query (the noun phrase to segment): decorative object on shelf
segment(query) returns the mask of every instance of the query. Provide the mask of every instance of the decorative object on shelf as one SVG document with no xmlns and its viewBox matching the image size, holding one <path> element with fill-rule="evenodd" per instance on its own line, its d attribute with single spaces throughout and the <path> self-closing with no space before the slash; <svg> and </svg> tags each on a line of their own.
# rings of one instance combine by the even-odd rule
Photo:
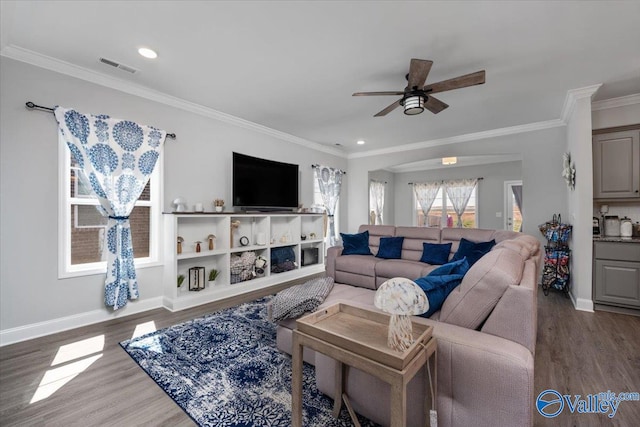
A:
<svg viewBox="0 0 640 427">
<path fill-rule="evenodd" d="M 177 197 L 179 198 L 174 199 L 172 203 L 173 208 L 175 213 L 176 212 L 185 212 L 188 210 L 187 207 L 187 203 L 185 199 L 181 197 Z"/>
<path fill-rule="evenodd" d="M 570 153 L 563 153 L 563 170 L 562 175 L 566 182 L 568 187 L 572 190 L 576 189 L 575 188 L 575 163 L 571 163 Z"/>
<path fill-rule="evenodd" d="M 184 281 L 185 277 L 184 275 L 181 275 L 177 276 L 177 286 L 179 289 L 182 285 Z"/>
<path fill-rule="evenodd" d="M 311 232 L 310 234 L 309 232 L 309 238 L 312 240 L 316 239 L 316 234 L 315 232 Z"/>
<path fill-rule="evenodd" d="M 194 206 L 194 212 L 204 212 L 203 202 L 197 202 Z"/>
<path fill-rule="evenodd" d="M 216 212 L 222 212 L 224 208 L 224 200 L 220 199 L 215 199 L 214 202 L 214 207 Z"/>
<path fill-rule="evenodd" d="M 182 252 L 182 245 L 184 242 L 184 238 L 180 236 L 178 236 L 177 239 L 177 254 L 181 254 Z"/>
<path fill-rule="evenodd" d="M 262 269 L 266 267 L 267 263 L 267 259 L 262 256 L 258 256 L 256 259 L 256 260 L 255 264 L 257 268 L 261 268 Z"/>
<path fill-rule="evenodd" d="M 301 234 L 301 236 L 300 236 L 302 241 L 305 241 L 307 238 L 306 234 Z"/>
<path fill-rule="evenodd" d="M 251 251 L 245 251 L 240 255 L 232 254 L 230 262 L 230 283 L 233 284 L 253 279 L 256 275 L 255 270 L 256 254 Z"/>
<path fill-rule="evenodd" d="M 234 231 L 240 227 L 241 221 L 236 219 L 234 220 L 232 220 L 230 224 L 230 248 L 233 248 L 233 241 Z"/>
<path fill-rule="evenodd" d="M 189 269 L 189 291 L 199 291 L 205 289 L 205 267 L 193 267 Z"/>
<path fill-rule="evenodd" d="M 256 244 L 261 246 L 266 244 L 266 236 L 264 232 L 258 232 L 257 235 Z"/>
<path fill-rule="evenodd" d="M 243 246 L 248 246 L 249 244 L 249 240 L 247 236 L 242 236 L 239 240 L 240 245 Z"/>
<path fill-rule="evenodd" d="M 209 234 L 207 238 L 208 240 L 208 246 L 209 250 L 214 250 L 215 244 L 214 246 L 214 241 L 216 238 L 217 237 L 213 234 Z"/>
<path fill-rule="evenodd" d="M 203 242 L 199 241 L 194 242 L 196 243 L 195 249 L 196 253 L 200 253 L 201 251 L 201 243 Z"/>
<path fill-rule="evenodd" d="M 219 275 L 219 270 L 213 268 L 209 271 L 208 280 L 210 286 L 211 286 L 215 284 L 215 281 Z"/>
<path fill-rule="evenodd" d="M 265 270 L 266 270 L 267 262 L 266 258 L 262 257 L 263 256 L 259 256 L 256 258 L 255 265 L 255 274 L 257 278 L 262 277 L 264 277 L 266 273 Z"/>
<path fill-rule="evenodd" d="M 411 320 L 410 316 L 425 313 L 429 308 L 429 302 L 425 294 L 419 286 L 411 280 L 404 278 L 397 277 L 385 281 L 377 290 L 374 297 L 374 302 L 375 306 L 391 315 L 388 332 L 388 346 L 393 349 L 402 352 L 409 348 L 414 340 Z"/>
</svg>

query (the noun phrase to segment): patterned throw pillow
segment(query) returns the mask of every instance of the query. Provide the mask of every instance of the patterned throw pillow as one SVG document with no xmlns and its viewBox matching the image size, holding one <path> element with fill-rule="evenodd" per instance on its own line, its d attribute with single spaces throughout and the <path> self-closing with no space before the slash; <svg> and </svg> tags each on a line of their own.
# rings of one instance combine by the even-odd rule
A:
<svg viewBox="0 0 640 427">
<path fill-rule="evenodd" d="M 276 322 L 285 319 L 299 317 L 306 312 L 314 312 L 320 304 L 322 304 L 333 287 L 334 281 L 332 277 L 324 277 L 311 280 L 303 284 L 284 289 L 274 296 L 269 307 L 269 317 Z"/>
</svg>

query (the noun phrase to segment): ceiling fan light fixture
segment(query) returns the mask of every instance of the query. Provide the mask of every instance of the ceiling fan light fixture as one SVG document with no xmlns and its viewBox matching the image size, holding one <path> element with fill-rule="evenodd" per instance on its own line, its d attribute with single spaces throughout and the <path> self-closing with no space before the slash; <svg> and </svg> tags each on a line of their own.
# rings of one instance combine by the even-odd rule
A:
<svg viewBox="0 0 640 427">
<path fill-rule="evenodd" d="M 457 163 L 457 157 L 443 157 L 442 160 L 442 164 L 445 165 L 452 165 Z"/>
<path fill-rule="evenodd" d="M 406 98 L 403 103 L 404 109 L 404 114 L 409 115 L 416 115 L 422 113 L 424 110 L 424 97 L 419 95 L 415 95 Z"/>
</svg>

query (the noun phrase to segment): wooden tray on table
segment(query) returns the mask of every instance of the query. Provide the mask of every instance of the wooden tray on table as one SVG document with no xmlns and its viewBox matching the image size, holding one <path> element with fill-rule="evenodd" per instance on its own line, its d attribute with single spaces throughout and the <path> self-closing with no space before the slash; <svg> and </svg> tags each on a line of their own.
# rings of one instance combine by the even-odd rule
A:
<svg viewBox="0 0 640 427">
<path fill-rule="evenodd" d="M 412 322 L 414 341 L 410 347 L 402 353 L 387 347 L 387 338 L 390 315 L 342 303 L 337 303 L 322 310 L 312 313 L 297 320 L 296 324 L 299 331 L 395 369 L 403 370 L 415 356 L 422 347 L 431 339 L 433 327 L 414 322 Z"/>
</svg>

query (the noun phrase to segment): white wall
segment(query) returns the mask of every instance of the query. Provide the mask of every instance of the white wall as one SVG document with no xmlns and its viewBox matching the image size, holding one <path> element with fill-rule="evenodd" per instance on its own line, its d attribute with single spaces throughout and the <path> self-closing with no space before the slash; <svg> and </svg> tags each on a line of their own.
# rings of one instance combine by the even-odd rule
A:
<svg viewBox="0 0 640 427">
<path fill-rule="evenodd" d="M 414 197 L 412 187 L 408 183 L 483 177 L 478 184 L 477 194 L 478 216 L 478 228 L 495 229 L 503 229 L 503 217 L 497 218 L 496 212 L 502 213 L 504 209 L 504 181 L 522 179 L 522 162 L 516 161 L 503 163 L 445 168 L 412 172 L 396 173 L 395 186 L 395 196 L 396 225 L 413 225 L 413 213 L 412 209 Z"/>
<path fill-rule="evenodd" d="M 177 140 L 167 139 L 165 147 L 164 208 L 169 211 L 171 200 L 179 195 L 187 198 L 190 205 L 202 200 L 208 208 L 215 197 L 231 201 L 231 152 L 237 151 L 260 157 L 275 159 L 300 165 L 301 202 L 308 206 L 312 203 L 312 163 L 321 163 L 347 170 L 347 159 L 281 140 L 273 136 L 247 129 L 20 62 L 0 57 L 0 124 L 0 207 L 0 340 L 5 340 L 12 333 L 24 335 L 48 331 L 51 327 L 67 328 L 91 321 L 98 321 L 160 306 L 162 291 L 162 266 L 137 270 L 141 297 L 113 314 L 103 305 L 103 274 L 59 280 L 57 268 L 58 252 L 58 147 L 57 126 L 53 115 L 45 112 L 27 110 L 24 105 L 27 100 L 46 106 L 62 105 L 90 113 L 102 113 L 155 126 L 177 134 Z M 343 207 L 347 205 L 348 185 L 344 186 L 341 199 Z M 346 221 L 346 208 L 341 215 L 343 225 Z"/>
<path fill-rule="evenodd" d="M 593 249 L 592 242 L 593 169 L 593 154 L 591 133 L 592 129 L 591 116 L 591 97 L 597 88 L 595 87 L 590 90 L 585 90 L 576 96 L 575 104 L 568 119 L 567 130 L 567 150 L 570 154 L 576 170 L 575 181 L 575 188 L 567 191 L 569 217 L 567 222 L 573 225 L 572 235 L 570 245 L 572 250 L 571 265 L 571 293 L 576 309 L 588 311 L 593 311 L 592 290 L 592 268 L 584 268 L 592 264 Z"/>
<path fill-rule="evenodd" d="M 367 222 L 367 191 L 368 171 L 386 168 L 394 165 L 447 156 L 464 156 L 502 154 L 518 154 L 522 159 L 523 201 L 523 209 L 527 218 L 522 230 L 544 241 L 537 226 L 550 219 L 555 212 L 566 216 L 566 187 L 561 176 L 562 164 L 562 154 L 566 148 L 566 130 L 564 126 L 461 143 L 372 156 L 353 158 L 349 160 L 349 169 L 348 232 L 355 232 L 360 224 Z M 396 211 L 396 222 L 400 219 Z M 590 268 L 590 265 L 582 268 Z"/>
</svg>

